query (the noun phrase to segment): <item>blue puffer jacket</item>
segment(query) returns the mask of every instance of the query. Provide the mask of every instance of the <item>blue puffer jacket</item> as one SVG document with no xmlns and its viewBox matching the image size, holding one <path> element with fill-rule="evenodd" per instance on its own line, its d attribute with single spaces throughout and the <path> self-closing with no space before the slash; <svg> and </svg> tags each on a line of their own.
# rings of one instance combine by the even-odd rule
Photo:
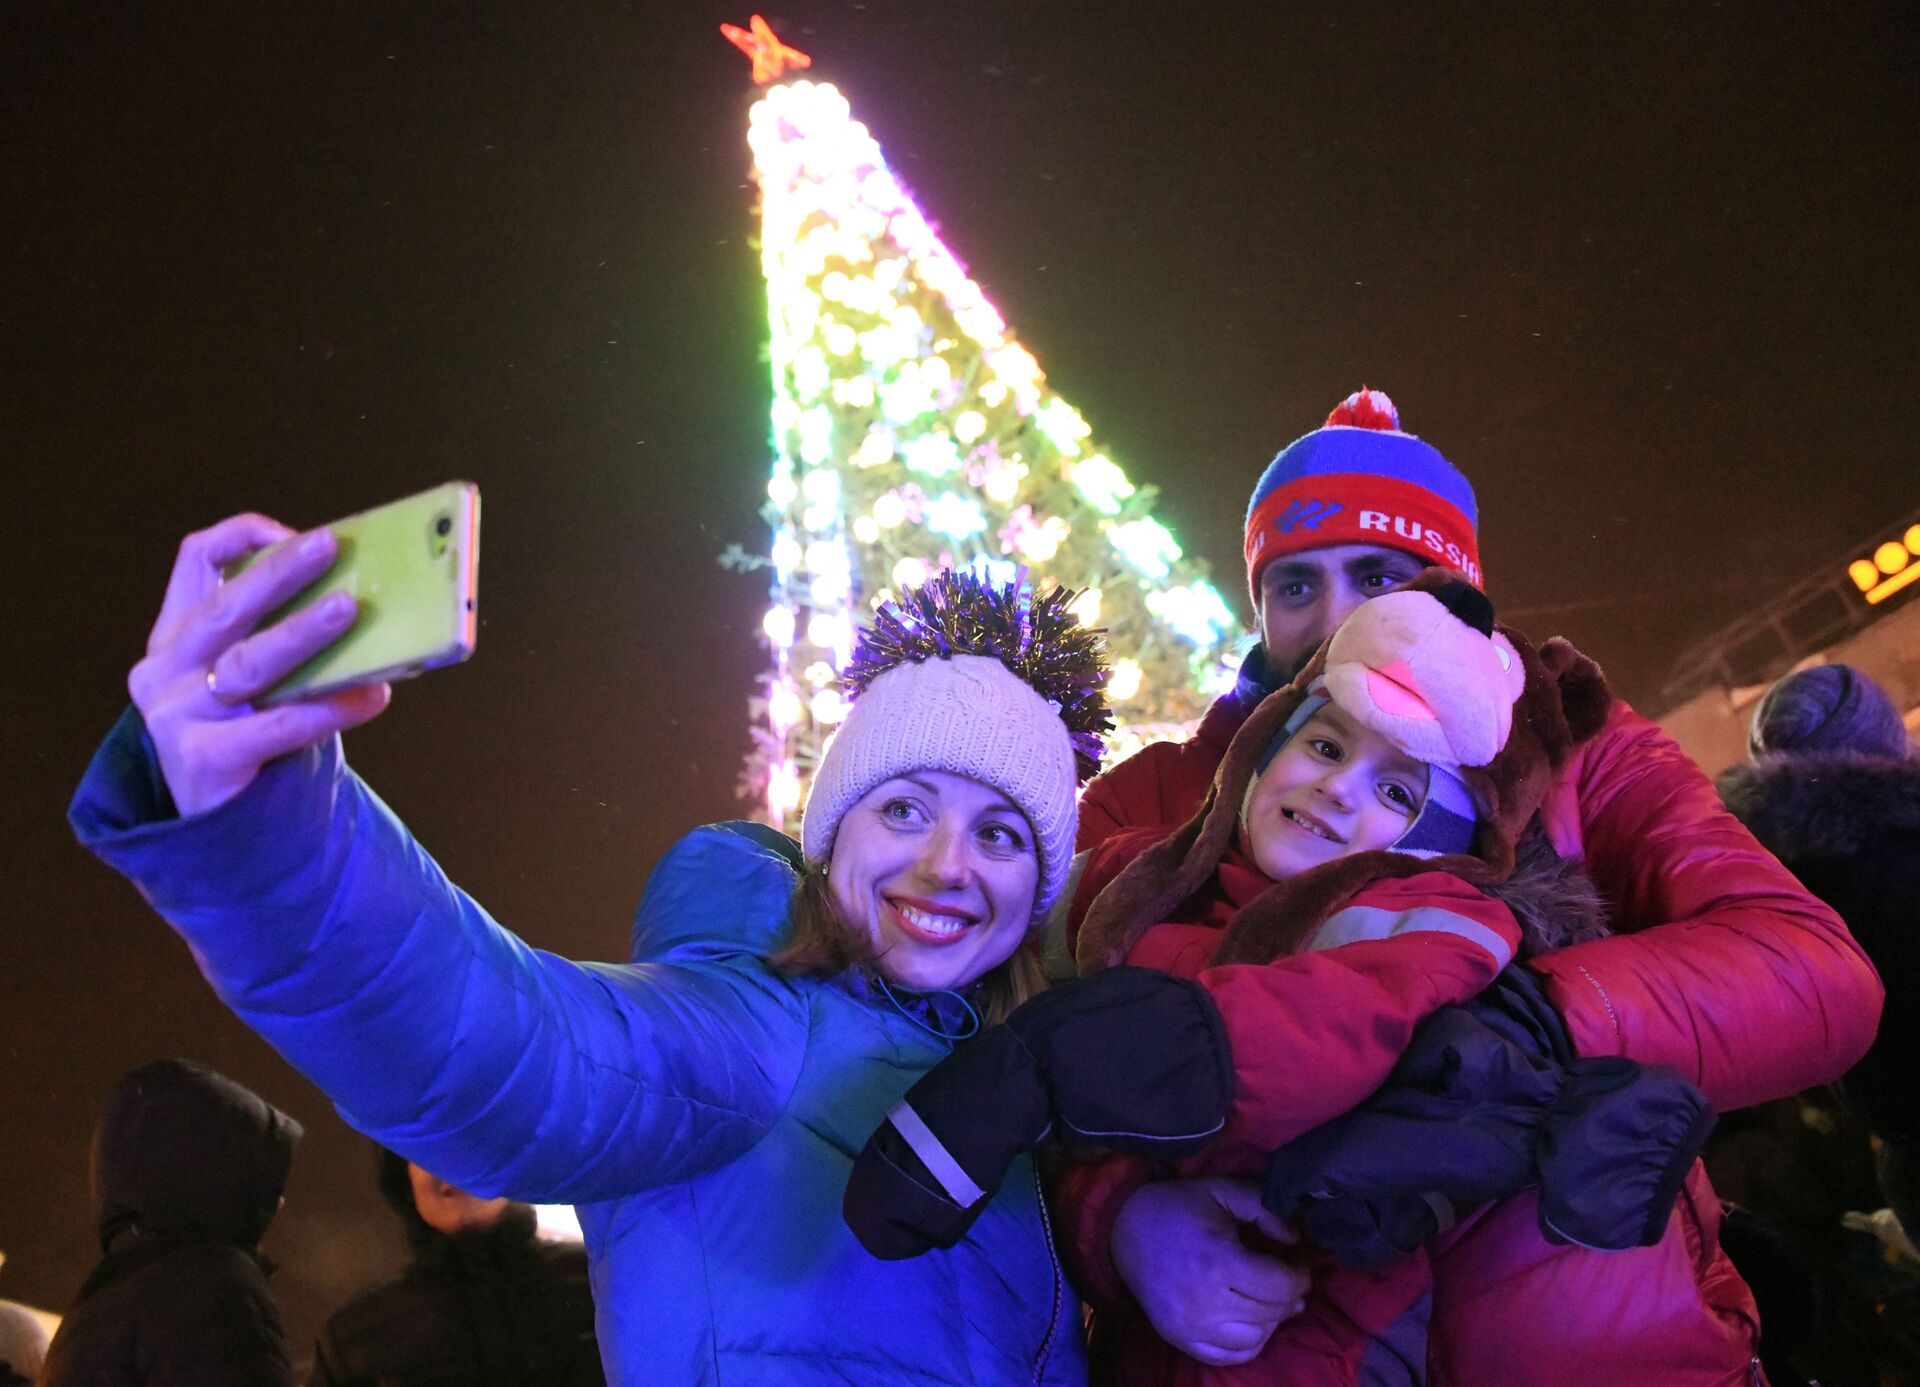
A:
<svg viewBox="0 0 1920 1387">
<path fill-rule="evenodd" d="M 1065 1384 L 1085 1381 L 1077 1308 L 1060 1275 L 1032 1167 L 1017 1169 L 965 1240 L 950 1251 L 898 1263 L 873 1260 L 847 1231 L 839 1207 L 854 1155 L 906 1088 L 946 1053 L 968 1014 L 952 994 L 892 995 L 858 981 L 785 978 L 763 962 L 785 931 L 797 855 L 789 839 L 749 824 L 703 828 L 682 839 L 653 873 L 638 911 L 629 965 L 579 965 L 527 947 L 451 884 L 395 817 L 343 763 L 337 741 L 271 766 L 236 799 L 202 816 L 176 817 L 139 717 L 129 712 L 96 755 L 70 812 L 81 841 L 132 880 L 187 941 L 220 997 L 331 1097 L 351 1125 L 467 1190 L 577 1205 L 592 1259 L 598 1330 L 611 1381 L 621 1384 Z"/>
</svg>

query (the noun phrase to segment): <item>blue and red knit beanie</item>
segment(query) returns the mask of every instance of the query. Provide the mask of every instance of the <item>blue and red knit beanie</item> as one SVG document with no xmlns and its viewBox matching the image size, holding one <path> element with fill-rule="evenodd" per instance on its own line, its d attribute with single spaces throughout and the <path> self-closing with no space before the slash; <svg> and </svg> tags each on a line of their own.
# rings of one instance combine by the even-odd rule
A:
<svg viewBox="0 0 1920 1387">
<path fill-rule="evenodd" d="M 1477 548 L 1477 504 L 1469 481 L 1432 446 L 1401 430 L 1396 409 L 1385 393 L 1362 388 L 1333 409 L 1324 426 L 1290 443 L 1267 467 L 1252 493 L 1245 525 L 1245 554 L 1252 598 L 1258 610 L 1261 573 L 1268 564 L 1285 555 L 1340 544 L 1371 544 L 1401 550 L 1430 563 L 1460 570 L 1477 586 L 1484 586 Z"/>
</svg>

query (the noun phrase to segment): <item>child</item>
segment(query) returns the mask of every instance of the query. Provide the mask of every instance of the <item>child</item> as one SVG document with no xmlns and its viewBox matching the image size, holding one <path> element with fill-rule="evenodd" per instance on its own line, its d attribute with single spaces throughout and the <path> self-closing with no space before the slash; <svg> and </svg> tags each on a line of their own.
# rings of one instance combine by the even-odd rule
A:
<svg viewBox="0 0 1920 1387">
<path fill-rule="evenodd" d="M 1564 908 L 1516 911 L 1481 888 L 1513 877 L 1516 847 L 1552 765 L 1589 723 L 1597 675 L 1569 666 L 1571 700 L 1541 662 L 1494 629 L 1486 598 L 1461 579 L 1434 577 L 1359 607 L 1294 685 L 1272 696 L 1240 731 L 1201 813 L 1169 838 L 1126 834 L 1102 844 L 1088 863 L 1075 901 L 1083 979 L 1037 1000 L 917 1084 L 858 1161 L 846 1202 L 849 1221 L 871 1251 L 900 1256 L 943 1241 L 996 1178 L 1000 1150 L 1050 1131 L 1071 1154 L 1117 1151 L 1191 1158 L 1180 1173 L 1260 1173 L 1276 1149 L 1358 1107 L 1391 1076 L 1425 1017 L 1479 994 L 1550 920 L 1567 929 Z M 1345 1382 L 1427 1287 L 1423 1261 L 1382 1257 L 1411 1251 L 1442 1222 L 1431 1159 L 1403 1191 L 1394 1173 L 1360 1169 L 1337 1138 L 1323 1152 L 1357 1177 L 1349 1187 L 1314 1182 L 1310 1230 L 1366 1268 L 1327 1266 L 1306 1303 L 1248 1370 L 1264 1381 Z M 1697 1146 L 1698 1096 L 1666 1084 L 1649 1089 L 1626 1062 L 1606 1061 L 1570 1087 L 1582 1108 L 1627 1103 L 1657 1112 L 1656 1131 L 1597 1218 L 1589 1206 L 1550 1201 L 1581 1241 L 1657 1229 Z M 1526 1133 L 1553 1102 L 1566 1076 L 1531 1063 L 1430 1065 L 1414 1081 L 1516 1074 L 1532 1080 L 1446 1095 L 1455 1108 L 1498 1103 L 1500 1139 L 1475 1147 L 1464 1184 L 1443 1185 L 1484 1201 L 1539 1179 Z M 1208 1370 L 1146 1335 L 1110 1356 L 1129 1380 L 1208 1380 Z M 1549 854 L 1522 853 L 1551 886 L 1566 886 L 1572 873 Z M 1658 1218 L 1621 1218 L 1619 1205 L 1665 1201 Z M 1303 1214 L 1297 1166 L 1287 1168 L 1288 1216 Z M 1500 1045 L 1527 1028 L 1498 1024 L 1486 1034 Z M 1518 1149 L 1523 1161 L 1488 1159 Z"/>
</svg>

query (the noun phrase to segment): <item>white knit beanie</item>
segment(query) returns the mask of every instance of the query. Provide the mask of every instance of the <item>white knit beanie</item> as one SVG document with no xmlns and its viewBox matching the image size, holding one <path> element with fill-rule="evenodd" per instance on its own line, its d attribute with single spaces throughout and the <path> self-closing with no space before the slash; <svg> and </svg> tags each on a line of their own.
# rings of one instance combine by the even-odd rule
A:
<svg viewBox="0 0 1920 1387">
<path fill-rule="evenodd" d="M 1034 835 L 1040 864 L 1034 919 L 1044 916 L 1066 885 L 1077 825 L 1075 747 L 1059 712 L 996 657 L 955 653 L 948 657 L 901 664 L 877 676 L 858 697 L 818 765 L 803 816 L 802 843 L 808 861 L 825 862 L 845 814 L 870 790 L 888 780 L 920 769 L 963 775 L 1001 791 L 1025 814 Z"/>
</svg>

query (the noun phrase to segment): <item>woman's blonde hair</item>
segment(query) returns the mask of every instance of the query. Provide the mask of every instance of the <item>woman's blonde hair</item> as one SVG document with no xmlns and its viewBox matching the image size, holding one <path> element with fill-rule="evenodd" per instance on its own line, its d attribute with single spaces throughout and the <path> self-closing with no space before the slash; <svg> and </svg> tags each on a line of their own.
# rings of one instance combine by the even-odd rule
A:
<svg viewBox="0 0 1920 1387">
<path fill-rule="evenodd" d="M 768 958 L 772 967 L 794 976 L 831 977 L 854 967 L 878 973 L 877 960 L 870 938 L 847 923 L 831 893 L 825 863 L 807 863 L 792 896 L 790 933 L 782 947 Z M 1000 1023 L 1016 1006 L 1045 989 L 1047 984 L 1031 934 L 1006 960 L 970 985 L 965 992 L 986 1026 Z"/>
</svg>

